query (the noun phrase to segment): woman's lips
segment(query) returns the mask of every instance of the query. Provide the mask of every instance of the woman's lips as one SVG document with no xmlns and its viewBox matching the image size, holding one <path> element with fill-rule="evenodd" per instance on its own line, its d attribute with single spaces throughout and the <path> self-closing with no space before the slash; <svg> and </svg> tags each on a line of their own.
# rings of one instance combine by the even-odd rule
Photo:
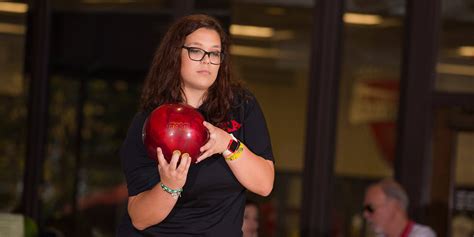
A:
<svg viewBox="0 0 474 237">
<path fill-rule="evenodd" d="M 210 75 L 210 71 L 206 70 L 200 70 L 196 72 L 199 74 L 208 75 Z"/>
</svg>

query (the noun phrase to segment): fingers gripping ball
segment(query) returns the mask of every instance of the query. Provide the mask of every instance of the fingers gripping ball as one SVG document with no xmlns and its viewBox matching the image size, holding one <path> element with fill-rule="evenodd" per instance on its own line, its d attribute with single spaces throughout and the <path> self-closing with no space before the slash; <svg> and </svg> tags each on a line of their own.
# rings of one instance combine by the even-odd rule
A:
<svg viewBox="0 0 474 237">
<path fill-rule="evenodd" d="M 143 140 L 146 147 L 149 158 L 156 160 L 157 158 L 156 148 L 160 147 L 166 160 L 170 162 L 174 150 L 179 150 L 183 154 L 188 152 L 194 164 L 201 153 L 199 149 L 209 140 L 209 133 L 207 129 L 203 124 L 204 118 L 201 113 L 192 107 L 182 104 L 164 104 L 152 111 L 145 122 L 143 129 Z"/>
</svg>

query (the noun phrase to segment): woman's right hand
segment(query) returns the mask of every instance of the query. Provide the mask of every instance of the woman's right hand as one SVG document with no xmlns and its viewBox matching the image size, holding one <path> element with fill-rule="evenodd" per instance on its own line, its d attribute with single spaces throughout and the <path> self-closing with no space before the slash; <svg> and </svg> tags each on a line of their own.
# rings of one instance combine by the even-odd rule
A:
<svg viewBox="0 0 474 237">
<path fill-rule="evenodd" d="M 173 151 L 172 157 L 169 164 L 165 159 L 161 149 L 157 147 L 158 169 L 161 181 L 165 185 L 172 189 L 179 189 L 183 188 L 183 187 L 186 182 L 188 172 L 191 162 L 191 157 L 186 153 L 181 156 L 181 152 L 177 150 Z M 180 159 L 179 165 L 177 164 Z"/>
<path fill-rule="evenodd" d="M 153 189 L 142 192 L 134 196 L 130 196 L 128 200 L 128 212 L 131 218 L 133 226 L 138 230 L 142 230 L 162 222 L 170 213 L 177 201 L 175 196 L 171 196 L 157 184 Z M 161 180 L 161 183 L 174 190 L 182 189 L 186 181 L 188 172 L 191 162 L 191 158 L 185 154 L 183 155 L 179 152 L 174 152 L 169 164 L 165 159 L 161 149 L 157 148 L 158 169 Z M 162 200 L 157 203 L 156 200 Z"/>
</svg>

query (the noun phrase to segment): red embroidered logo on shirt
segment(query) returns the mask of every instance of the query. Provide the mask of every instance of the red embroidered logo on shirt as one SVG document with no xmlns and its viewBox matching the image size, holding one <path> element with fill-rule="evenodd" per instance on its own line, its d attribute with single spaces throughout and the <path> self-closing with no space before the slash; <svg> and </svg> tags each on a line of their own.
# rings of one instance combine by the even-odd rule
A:
<svg viewBox="0 0 474 237">
<path fill-rule="evenodd" d="M 241 124 L 240 124 L 236 121 L 235 120 L 231 120 L 231 121 L 225 123 L 225 130 L 230 133 L 231 132 L 237 131 L 241 126 Z"/>
</svg>

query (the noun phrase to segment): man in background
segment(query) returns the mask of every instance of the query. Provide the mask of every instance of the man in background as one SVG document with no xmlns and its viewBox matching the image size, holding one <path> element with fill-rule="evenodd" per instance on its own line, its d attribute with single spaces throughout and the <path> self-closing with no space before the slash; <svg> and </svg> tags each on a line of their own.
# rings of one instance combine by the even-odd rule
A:
<svg viewBox="0 0 474 237">
<path fill-rule="evenodd" d="M 372 229 L 378 236 L 389 237 L 435 237 L 436 235 L 431 228 L 416 223 L 409 219 L 407 213 L 407 209 L 409 201 L 406 193 L 400 184 L 391 179 L 384 179 L 372 185 L 367 188 L 364 200 L 364 209 L 363 214 Z"/>
</svg>

